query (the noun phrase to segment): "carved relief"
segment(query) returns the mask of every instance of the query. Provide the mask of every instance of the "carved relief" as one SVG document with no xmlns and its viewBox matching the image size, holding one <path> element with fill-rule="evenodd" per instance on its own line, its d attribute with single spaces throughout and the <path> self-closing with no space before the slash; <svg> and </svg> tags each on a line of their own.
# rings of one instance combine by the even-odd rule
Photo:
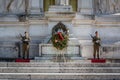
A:
<svg viewBox="0 0 120 80">
<path fill-rule="evenodd" d="M 3 6 L 1 7 L 0 8 L 0 12 L 4 12 L 17 13 L 22 13 L 27 12 L 27 11 L 29 4 L 29 0 L 0 0 L 0 6 Z"/>
<path fill-rule="evenodd" d="M 120 11 L 120 0 L 96 0 L 95 4 L 96 6 L 95 5 L 96 9 L 96 13 L 98 14 L 102 14 L 115 13 Z"/>
</svg>

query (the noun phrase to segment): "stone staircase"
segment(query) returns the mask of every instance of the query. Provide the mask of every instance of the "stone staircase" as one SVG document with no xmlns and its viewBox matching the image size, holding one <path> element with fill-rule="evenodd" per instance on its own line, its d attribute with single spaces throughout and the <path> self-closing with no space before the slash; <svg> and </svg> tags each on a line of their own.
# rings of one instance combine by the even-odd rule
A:
<svg viewBox="0 0 120 80">
<path fill-rule="evenodd" d="M 76 62 L 78 61 L 72 62 L 37 62 L 23 63 L 7 62 L 0 62 L 0 80 L 120 80 L 120 63 L 90 63 L 89 59 L 88 61 L 81 60 L 81 62 Z"/>
</svg>

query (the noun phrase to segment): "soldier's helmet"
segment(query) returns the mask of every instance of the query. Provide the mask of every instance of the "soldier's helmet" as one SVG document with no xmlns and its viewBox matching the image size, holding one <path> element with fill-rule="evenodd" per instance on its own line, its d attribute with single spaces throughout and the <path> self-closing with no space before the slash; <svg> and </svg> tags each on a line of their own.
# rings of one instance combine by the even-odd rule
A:
<svg viewBox="0 0 120 80">
<path fill-rule="evenodd" d="M 98 31 L 96 31 L 95 34 L 98 34 Z"/>
</svg>

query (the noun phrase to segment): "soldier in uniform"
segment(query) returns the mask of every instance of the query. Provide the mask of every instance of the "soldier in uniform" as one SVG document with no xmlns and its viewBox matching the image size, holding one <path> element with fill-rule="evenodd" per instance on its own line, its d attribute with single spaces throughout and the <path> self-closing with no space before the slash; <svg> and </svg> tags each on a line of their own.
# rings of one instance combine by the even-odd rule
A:
<svg viewBox="0 0 120 80">
<path fill-rule="evenodd" d="M 99 58 L 99 50 L 101 45 L 100 42 L 100 37 L 98 35 L 98 31 L 96 31 L 95 34 L 94 38 L 92 35 L 91 38 L 92 36 L 93 45 L 93 50 L 94 48 L 93 56 L 95 60 L 96 56 L 97 55 L 98 60 Z"/>
<path fill-rule="evenodd" d="M 27 54 L 27 59 L 29 59 L 29 44 L 30 40 L 29 36 L 27 32 L 25 32 L 25 36 L 21 36 L 22 38 L 22 44 L 23 42 L 22 48 L 23 54 L 23 58 L 24 60 Z"/>
</svg>

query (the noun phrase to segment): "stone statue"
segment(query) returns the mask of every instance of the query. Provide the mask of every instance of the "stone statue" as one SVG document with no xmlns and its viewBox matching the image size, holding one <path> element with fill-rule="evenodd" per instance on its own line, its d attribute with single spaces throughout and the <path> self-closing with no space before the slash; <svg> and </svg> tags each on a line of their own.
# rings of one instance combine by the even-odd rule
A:
<svg viewBox="0 0 120 80">
<path fill-rule="evenodd" d="M 69 0 L 55 0 L 56 5 L 69 5 Z"/>
<path fill-rule="evenodd" d="M 116 8 L 116 12 L 119 12 L 120 10 L 119 11 L 120 7 L 120 1 L 119 0 L 115 0 Z"/>
<path fill-rule="evenodd" d="M 29 1 L 30 0 L 0 0 L 0 12 L 14 13 L 28 13 Z"/>
<path fill-rule="evenodd" d="M 96 6 L 96 13 L 98 14 L 102 14 L 102 11 L 100 5 L 100 0 L 96 0 L 96 4 L 95 2 Z"/>
<path fill-rule="evenodd" d="M 113 13 L 119 12 L 120 10 L 120 0 L 96 0 L 95 4 L 96 6 L 96 13 L 99 14 Z"/>
<path fill-rule="evenodd" d="M 106 0 L 100 0 L 100 7 L 101 11 L 103 14 L 106 13 L 106 9 L 107 11 L 106 7 L 107 9 L 106 4 Z"/>
<path fill-rule="evenodd" d="M 115 5 L 114 0 L 110 0 L 109 3 L 110 9 L 110 13 L 114 13 L 115 11 Z"/>
<path fill-rule="evenodd" d="M 60 1 L 62 0 L 55 0 L 55 3 L 56 5 L 60 5 Z"/>
</svg>

